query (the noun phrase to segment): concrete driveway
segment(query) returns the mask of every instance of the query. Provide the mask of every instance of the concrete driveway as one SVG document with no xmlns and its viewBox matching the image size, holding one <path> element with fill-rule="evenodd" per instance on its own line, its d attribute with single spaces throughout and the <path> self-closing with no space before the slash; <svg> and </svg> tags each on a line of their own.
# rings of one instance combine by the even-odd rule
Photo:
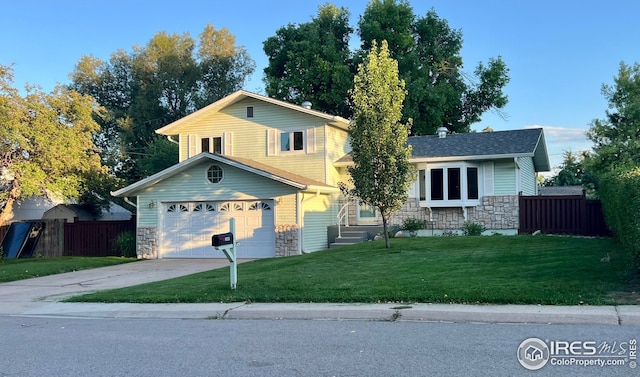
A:
<svg viewBox="0 0 640 377">
<path fill-rule="evenodd" d="M 89 293 L 97 291 L 131 286 L 178 277 L 228 266 L 229 262 L 225 259 L 157 259 L 140 261 L 112 266 L 98 268 L 5 283 L 0 283 L 0 314 L 17 314 L 46 302 L 56 302 L 72 296 Z M 250 261 L 250 259 L 238 260 L 238 263 Z"/>
</svg>

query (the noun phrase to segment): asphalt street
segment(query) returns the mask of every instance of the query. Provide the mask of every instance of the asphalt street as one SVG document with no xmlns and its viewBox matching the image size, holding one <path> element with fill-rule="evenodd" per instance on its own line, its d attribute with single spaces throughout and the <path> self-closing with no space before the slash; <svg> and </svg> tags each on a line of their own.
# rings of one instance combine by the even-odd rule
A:
<svg viewBox="0 0 640 377">
<path fill-rule="evenodd" d="M 169 319 L 90 319 L 26 317 L 0 316 L 3 350 L 0 354 L 0 376 L 293 376 L 600 376 L 636 376 L 639 370 L 629 367 L 629 340 L 640 337 L 640 327 L 603 325 L 555 325 L 419 322 L 390 322 L 351 320 L 191 320 Z M 625 350 L 619 360 L 625 360 L 626 365 L 610 366 L 547 365 L 536 371 L 526 370 L 517 359 L 518 345 L 530 337 L 556 342 L 594 341 L 600 348 L 605 342 L 609 348 L 598 354 L 598 358 L 607 360 Z"/>
</svg>

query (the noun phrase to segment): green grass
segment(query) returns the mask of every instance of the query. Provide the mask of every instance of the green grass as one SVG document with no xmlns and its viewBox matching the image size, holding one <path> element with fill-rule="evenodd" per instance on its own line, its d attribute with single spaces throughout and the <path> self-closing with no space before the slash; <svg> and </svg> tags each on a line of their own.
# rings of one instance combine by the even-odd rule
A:
<svg viewBox="0 0 640 377">
<path fill-rule="evenodd" d="M 62 273 L 107 266 L 136 261 L 136 258 L 108 257 L 62 257 L 58 258 L 35 258 L 13 259 L 0 259 L 0 282 L 7 282 Z"/>
<path fill-rule="evenodd" d="M 299 256 L 255 261 L 238 265 L 238 288 L 233 292 L 229 287 L 229 269 L 225 268 L 138 286 L 101 292 L 73 298 L 68 301 L 162 303 L 233 302 L 421 302 L 466 303 L 598 305 L 620 303 L 620 293 L 627 292 L 628 278 L 636 272 L 627 254 L 613 240 L 538 236 L 496 236 L 492 237 L 447 237 L 392 239 L 392 249 L 384 249 L 384 242 L 372 242 Z M 610 253 L 611 263 L 602 263 L 599 259 Z"/>
</svg>

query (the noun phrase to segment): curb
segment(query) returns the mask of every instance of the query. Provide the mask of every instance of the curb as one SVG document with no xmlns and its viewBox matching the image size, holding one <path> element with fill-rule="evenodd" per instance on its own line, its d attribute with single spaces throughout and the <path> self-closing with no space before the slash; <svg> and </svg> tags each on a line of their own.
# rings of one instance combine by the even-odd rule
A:
<svg viewBox="0 0 640 377">
<path fill-rule="evenodd" d="M 257 303 L 161 304 L 142 304 L 120 303 L 115 304 L 43 302 L 38 305 L 30 305 L 22 310 L 15 310 L 3 315 L 39 317 L 174 319 L 275 320 L 345 320 L 439 322 L 562 324 L 640 325 L 640 306 L 548 306 L 526 305 L 471 305 L 449 304 L 377 304 Z"/>
</svg>

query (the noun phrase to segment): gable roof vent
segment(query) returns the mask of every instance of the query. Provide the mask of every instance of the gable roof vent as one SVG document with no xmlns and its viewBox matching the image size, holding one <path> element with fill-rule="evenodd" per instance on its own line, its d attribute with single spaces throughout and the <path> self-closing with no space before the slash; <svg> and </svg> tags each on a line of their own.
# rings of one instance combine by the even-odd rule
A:
<svg viewBox="0 0 640 377">
<path fill-rule="evenodd" d="M 306 101 L 302 102 L 301 106 L 306 109 L 311 109 L 312 107 L 312 103 L 309 101 Z"/>
<path fill-rule="evenodd" d="M 446 138 L 447 132 L 448 134 L 448 129 L 445 127 L 439 127 L 437 130 L 438 137 L 441 138 Z"/>
</svg>

